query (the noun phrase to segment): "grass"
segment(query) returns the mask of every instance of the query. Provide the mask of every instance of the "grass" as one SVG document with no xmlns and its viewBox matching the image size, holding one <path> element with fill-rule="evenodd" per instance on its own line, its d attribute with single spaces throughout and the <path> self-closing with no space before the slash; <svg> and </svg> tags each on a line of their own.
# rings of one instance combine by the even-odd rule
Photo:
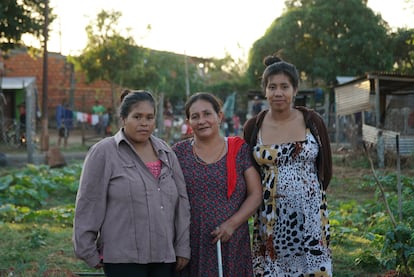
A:
<svg viewBox="0 0 414 277">
<path fill-rule="evenodd" d="M 14 272 L 19 276 L 42 276 L 47 270 L 56 269 L 72 269 L 89 270 L 83 263 L 74 257 L 71 241 L 71 228 L 66 226 L 57 226 L 54 224 L 45 224 L 41 225 L 35 224 L 17 224 L 10 223 L 0 225 L 0 233 L 2 240 L 0 251 L 1 263 L 1 268 Z"/>
<path fill-rule="evenodd" d="M 20 175 L 33 176 L 29 185 L 39 182 L 36 191 L 47 190 L 48 195 L 41 207 L 34 203 L 32 209 L 20 210 L 6 209 L 7 199 L 14 199 L 10 191 L 6 194 L 2 194 L 0 178 L 0 220 L 9 214 L 15 216 L 13 220 L 6 220 L 0 221 L 0 276 L 8 276 L 9 272 L 13 272 L 15 276 L 70 276 L 71 272 L 100 272 L 87 267 L 85 263 L 74 256 L 71 242 L 74 199 L 76 191 L 74 184 L 79 175 L 81 167 L 81 161 L 61 169 L 30 168 L 25 171 L 10 168 L 0 170 L 0 176 L 14 176 L 18 185 L 27 185 L 27 180 Z M 375 185 L 367 185 L 372 174 L 369 168 L 369 164 L 360 154 L 357 158 L 349 156 L 334 156 L 334 176 L 327 192 L 330 215 L 332 236 L 331 245 L 333 256 L 334 277 L 370 277 L 385 276 L 386 268 L 381 257 L 381 233 L 386 233 L 383 229 L 387 228 L 387 217 L 370 211 L 379 205 Z M 414 176 L 414 171 L 406 167 L 402 172 L 407 176 Z M 25 194 L 21 197 L 38 197 L 37 195 Z M 374 221 L 369 221 L 372 216 L 378 216 Z M 51 180 L 49 183 L 41 180 L 41 178 Z M 393 172 L 392 168 L 383 171 L 388 171 Z M 24 193 L 14 190 L 14 193 Z"/>
</svg>

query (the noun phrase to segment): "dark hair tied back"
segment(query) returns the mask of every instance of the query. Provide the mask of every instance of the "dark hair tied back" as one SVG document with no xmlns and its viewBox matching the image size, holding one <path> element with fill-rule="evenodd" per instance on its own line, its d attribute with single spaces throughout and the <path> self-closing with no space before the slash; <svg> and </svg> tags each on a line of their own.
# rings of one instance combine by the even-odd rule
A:
<svg viewBox="0 0 414 277">
<path fill-rule="evenodd" d="M 266 67 L 270 65 L 275 63 L 280 62 L 283 60 L 276 56 L 268 56 L 264 58 L 263 62 Z"/>
<path fill-rule="evenodd" d="M 124 89 L 121 93 L 120 97 L 120 101 L 122 102 L 126 95 L 127 95 L 132 91 L 128 89 Z"/>
<path fill-rule="evenodd" d="M 289 77 L 291 84 L 295 89 L 298 88 L 299 82 L 299 73 L 294 65 L 284 61 L 280 58 L 274 55 L 264 57 L 263 63 L 267 66 L 262 75 L 262 79 L 261 83 L 262 87 L 264 93 L 269 80 L 269 76 L 277 74 L 284 74 Z"/>
<path fill-rule="evenodd" d="M 121 103 L 119 109 L 119 114 L 121 118 L 125 118 L 128 117 L 129 113 L 130 113 L 133 106 L 137 103 L 145 101 L 148 101 L 154 109 L 154 115 L 156 112 L 156 105 L 155 100 L 152 95 L 149 91 L 141 90 L 131 90 L 125 89 L 121 94 Z"/>
</svg>

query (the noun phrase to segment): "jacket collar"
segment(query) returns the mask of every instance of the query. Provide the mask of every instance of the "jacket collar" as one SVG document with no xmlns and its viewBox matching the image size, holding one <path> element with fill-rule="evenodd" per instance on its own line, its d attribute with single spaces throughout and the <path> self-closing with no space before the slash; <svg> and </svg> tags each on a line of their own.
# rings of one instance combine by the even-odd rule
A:
<svg viewBox="0 0 414 277">
<path fill-rule="evenodd" d="M 157 153 L 161 151 L 164 152 L 172 152 L 171 148 L 163 141 L 153 135 L 151 135 L 150 138 L 149 138 L 154 148 L 154 149 Z M 114 137 L 117 147 L 123 142 L 128 144 L 131 145 L 131 144 L 126 137 L 124 133 L 123 128 L 121 128 L 114 136 Z"/>
</svg>

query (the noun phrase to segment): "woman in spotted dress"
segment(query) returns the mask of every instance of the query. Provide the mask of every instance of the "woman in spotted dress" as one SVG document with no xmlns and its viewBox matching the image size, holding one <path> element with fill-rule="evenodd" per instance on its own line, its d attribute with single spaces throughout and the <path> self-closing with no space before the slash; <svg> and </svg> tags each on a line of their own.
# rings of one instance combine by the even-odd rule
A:
<svg viewBox="0 0 414 277">
<path fill-rule="evenodd" d="M 326 127 L 321 117 L 314 111 L 307 108 L 298 106 L 294 107 L 294 99 L 298 91 L 299 75 L 294 65 L 283 61 L 276 56 L 268 56 L 264 61 L 266 68 L 262 77 L 262 85 L 269 108 L 247 121 L 244 127 L 244 138 L 250 144 L 253 157 L 261 175 L 263 191 L 263 204 L 255 216 L 253 232 L 253 258 L 254 276 L 290 277 L 301 276 L 332 276 L 332 264 L 329 243 L 330 234 L 325 193 L 332 175 L 332 165 L 330 145 Z"/>
<path fill-rule="evenodd" d="M 218 276 L 218 264 L 216 248 L 216 243 L 220 238 L 222 249 L 223 277 L 251 277 L 253 273 L 248 218 L 256 212 L 262 200 L 262 191 L 260 183 L 260 177 L 254 166 L 248 144 L 240 137 L 223 137 L 220 133 L 220 124 L 223 119 L 220 100 L 211 94 L 207 93 L 198 93 L 191 96 L 185 106 L 186 118 L 193 131 L 194 137 L 176 143 L 173 147 L 182 168 L 190 202 L 191 214 L 190 234 L 191 260 L 181 276 L 196 277 L 203 277 Z"/>
</svg>

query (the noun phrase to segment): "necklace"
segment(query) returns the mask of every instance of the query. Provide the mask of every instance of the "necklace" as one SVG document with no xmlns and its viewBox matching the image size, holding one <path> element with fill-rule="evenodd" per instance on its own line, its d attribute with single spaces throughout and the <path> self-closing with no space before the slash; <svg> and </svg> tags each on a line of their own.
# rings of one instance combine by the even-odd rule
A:
<svg viewBox="0 0 414 277">
<path fill-rule="evenodd" d="M 195 145 L 193 140 L 192 147 L 192 152 L 195 159 L 197 163 L 204 165 L 206 165 L 214 163 L 218 161 L 224 152 L 226 147 L 226 143 L 227 142 L 223 141 L 222 147 L 218 153 L 218 154 L 215 158 L 211 163 L 208 163 L 202 160 L 197 154 L 195 150 Z"/>
</svg>

